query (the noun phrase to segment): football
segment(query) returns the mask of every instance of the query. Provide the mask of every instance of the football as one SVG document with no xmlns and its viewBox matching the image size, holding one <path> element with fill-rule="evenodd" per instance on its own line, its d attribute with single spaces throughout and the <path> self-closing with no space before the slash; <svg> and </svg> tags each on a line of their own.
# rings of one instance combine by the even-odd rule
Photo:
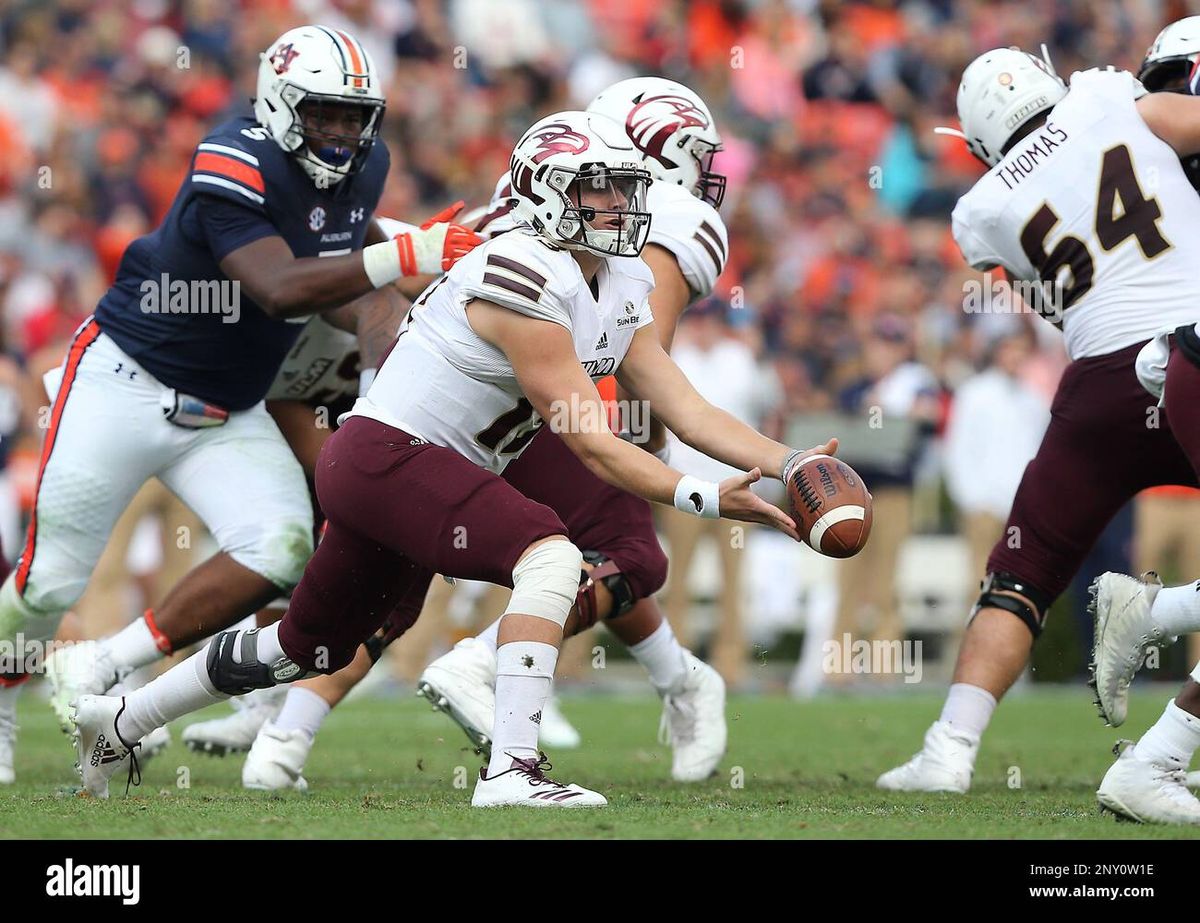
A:
<svg viewBox="0 0 1200 923">
<path fill-rule="evenodd" d="M 862 479 L 847 463 L 828 455 L 816 455 L 803 460 L 793 471 L 787 485 L 788 502 L 791 514 L 805 543 L 823 555 L 838 558 L 852 557 L 864 547 L 868 539 L 872 522 L 871 496 Z"/>
</svg>

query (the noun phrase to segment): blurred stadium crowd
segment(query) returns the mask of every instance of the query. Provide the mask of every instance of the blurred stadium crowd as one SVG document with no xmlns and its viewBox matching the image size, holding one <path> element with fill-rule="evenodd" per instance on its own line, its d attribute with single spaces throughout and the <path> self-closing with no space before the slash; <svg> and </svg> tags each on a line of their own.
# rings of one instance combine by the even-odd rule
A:
<svg viewBox="0 0 1200 923">
<path fill-rule="evenodd" d="M 383 133 L 392 153 L 393 173 L 380 213 L 412 220 L 461 197 L 472 207 L 486 202 L 520 132 L 543 113 L 582 106 L 604 85 L 643 72 L 685 81 L 708 101 L 726 141 L 717 167 L 730 177 L 723 213 L 731 234 L 730 260 L 715 297 L 685 325 L 680 342 L 697 368 L 714 371 L 711 397 L 758 415 L 778 433 L 807 434 L 816 425 L 848 429 L 847 455 L 876 491 L 874 553 L 843 568 L 834 629 L 897 636 L 905 630 L 888 580 L 911 533 L 961 535 L 970 551 L 950 618 L 961 623 L 987 548 L 1001 534 L 1008 498 L 1038 438 L 1064 358 L 1054 329 L 1028 314 L 972 312 L 964 294 L 980 277 L 965 267 L 949 234 L 949 210 L 983 171 L 958 141 L 932 133 L 937 125 L 953 125 L 958 76 L 974 54 L 997 45 L 1049 46 L 1060 75 L 1106 63 L 1136 71 L 1146 48 L 1163 24 L 1197 11 L 1180 2 L 1057 0 L 1051 3 L 903 0 L 263 0 L 11 0 L 0 5 L 0 535 L 10 557 L 19 551 L 22 510 L 30 501 L 40 437 L 40 373 L 60 360 L 65 340 L 107 287 L 126 243 L 152 228 L 166 212 L 206 126 L 247 105 L 260 50 L 287 28 L 309 20 L 345 28 L 367 45 L 384 77 L 388 103 Z M 1178 543 L 1180 576 L 1200 570 L 1200 550 L 1173 517 L 1196 502 L 1190 491 L 1140 503 L 1137 535 L 1160 556 Z M 722 671 L 735 681 L 749 641 L 740 629 L 725 639 L 734 651 Z M 749 397 L 722 371 L 748 359 L 758 373 Z M 1114 526 L 1113 555 L 1131 554 L 1132 511 Z M 147 551 L 145 571 L 163 566 Z"/>
</svg>

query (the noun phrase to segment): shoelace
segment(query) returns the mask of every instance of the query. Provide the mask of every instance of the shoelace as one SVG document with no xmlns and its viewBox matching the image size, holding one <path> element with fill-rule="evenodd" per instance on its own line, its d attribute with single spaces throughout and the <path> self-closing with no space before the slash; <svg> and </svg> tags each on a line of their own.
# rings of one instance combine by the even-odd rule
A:
<svg viewBox="0 0 1200 923">
<path fill-rule="evenodd" d="M 528 784 L 534 786 L 547 783 L 562 788 L 567 787 L 549 777 L 545 774 L 553 768 L 545 753 L 539 750 L 537 758 L 522 759 L 514 757 L 514 761 L 517 765 L 512 770 L 528 777 Z"/>
<path fill-rule="evenodd" d="M 142 779 L 140 767 L 136 755 L 135 750 L 141 746 L 140 740 L 131 745 L 125 741 L 117 728 L 120 717 L 126 709 L 125 696 L 122 696 L 122 705 L 114 719 L 113 727 L 120 744 L 126 748 L 130 763 L 125 794 L 128 796 L 131 786 L 140 786 Z"/>
</svg>

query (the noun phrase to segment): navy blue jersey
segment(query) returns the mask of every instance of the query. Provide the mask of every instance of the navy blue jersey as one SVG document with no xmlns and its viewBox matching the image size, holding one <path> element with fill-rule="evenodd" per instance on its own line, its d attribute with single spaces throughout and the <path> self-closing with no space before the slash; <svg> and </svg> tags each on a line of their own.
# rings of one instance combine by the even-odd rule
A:
<svg viewBox="0 0 1200 923">
<path fill-rule="evenodd" d="M 102 331 L 163 384 L 232 410 L 246 409 L 264 398 L 282 361 L 307 319 L 273 320 L 221 271 L 218 263 L 232 251 L 266 236 L 281 235 L 296 258 L 343 254 L 360 249 L 389 171 L 389 155 L 382 141 L 375 142 L 363 170 L 322 191 L 306 173 L 251 117 L 240 117 L 220 125 L 197 146 L 188 175 L 160 227 L 131 243 L 124 253 L 114 282 L 94 312 Z"/>
</svg>

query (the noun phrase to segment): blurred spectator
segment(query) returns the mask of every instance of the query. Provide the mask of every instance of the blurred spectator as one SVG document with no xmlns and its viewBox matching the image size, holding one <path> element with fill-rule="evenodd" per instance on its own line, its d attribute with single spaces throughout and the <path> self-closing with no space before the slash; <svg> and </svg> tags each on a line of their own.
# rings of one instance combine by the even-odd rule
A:
<svg viewBox="0 0 1200 923">
<path fill-rule="evenodd" d="M 1020 371 L 1032 348 L 1032 338 L 1027 329 L 1019 328 L 991 342 L 986 369 L 961 383 L 954 395 L 945 440 L 945 473 L 947 490 L 960 515 L 962 532 L 971 549 L 971 596 L 981 575 L 986 573 L 986 561 L 994 544 L 999 540 L 1024 469 L 1035 454 L 1049 421 L 1049 408 L 1043 396 L 1020 379 Z"/>
<path fill-rule="evenodd" d="M 888 431 L 887 451 L 873 457 L 847 458 L 871 489 L 873 514 L 871 538 L 861 552 L 839 563 L 839 605 L 832 638 L 841 639 L 844 635 L 882 642 L 900 641 L 904 635 L 897 608 L 893 583 L 900 547 L 911 531 L 914 480 L 917 464 L 939 415 L 937 380 L 927 368 L 913 359 L 912 328 L 897 315 L 882 315 L 873 323 L 864 348 L 861 374 L 842 391 L 838 401 L 845 414 L 867 420 L 871 430 Z M 850 677 L 839 675 L 829 677 L 834 683 Z"/>
<path fill-rule="evenodd" d="M 748 525 L 723 519 L 706 519 L 663 508 L 671 564 L 666 591 L 666 614 L 682 645 L 691 646 L 689 571 L 699 542 L 706 537 L 715 543 L 722 572 L 717 621 L 709 648 L 708 659 L 731 687 L 743 680 L 748 650 L 741 608 L 741 575 Z M 778 383 L 771 371 L 758 363 L 750 347 L 730 334 L 724 323 L 725 304 L 713 296 L 695 305 L 684 317 L 671 354 L 697 390 L 710 402 L 751 425 L 760 427 L 779 401 Z M 719 481 L 742 472 L 710 458 L 672 437 L 670 441 L 670 464 L 678 470 L 711 481 Z"/>
</svg>

